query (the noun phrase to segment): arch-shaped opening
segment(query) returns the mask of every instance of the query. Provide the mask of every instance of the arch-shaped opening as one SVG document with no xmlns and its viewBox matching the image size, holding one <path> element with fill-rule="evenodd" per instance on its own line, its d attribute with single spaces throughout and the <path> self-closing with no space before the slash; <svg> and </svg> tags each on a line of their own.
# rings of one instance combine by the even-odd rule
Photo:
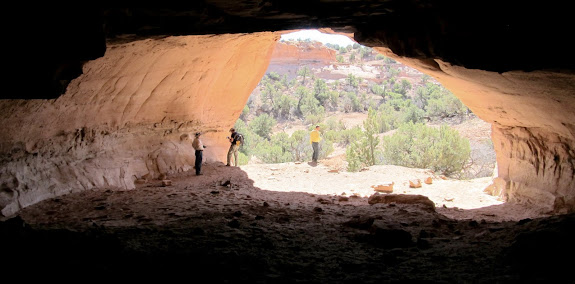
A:
<svg viewBox="0 0 575 284">
<path fill-rule="evenodd" d="M 550 261 L 537 273 L 529 260 L 549 256 L 548 251 L 573 251 L 572 230 L 560 229 L 574 224 L 571 216 L 515 222 L 459 221 L 439 216 L 426 202 L 407 201 L 418 205 L 376 203 L 367 207 L 365 198 L 342 200 L 328 196 L 301 195 L 302 205 L 289 203 L 289 197 L 298 193 L 275 193 L 241 189 L 249 186 L 250 179 L 241 170 L 210 163 L 214 171 L 236 171 L 249 184 L 238 184 L 229 180 L 199 179 L 199 189 L 182 184 L 193 163 L 188 134 L 201 130 L 205 135 L 212 162 L 225 160 L 226 142 L 224 134 L 240 114 L 249 94 L 265 72 L 265 65 L 279 37 L 274 32 L 241 35 L 233 34 L 150 39 L 111 46 L 105 57 L 86 64 L 83 75 L 69 85 L 67 94 L 53 101 L 2 102 L 4 125 L 37 125 L 3 137 L 14 158 L 5 164 L 2 183 L 3 215 L 25 208 L 20 220 L 14 217 L 1 225 L 9 244 L 27 245 L 24 255 L 14 246 L 6 248 L 7 255 L 17 260 L 27 260 L 48 272 L 63 263 L 84 273 L 96 267 L 126 275 L 138 267 L 161 272 L 186 268 L 202 276 L 224 281 L 235 279 L 263 281 L 284 280 L 338 281 L 342 279 L 380 281 L 385 279 L 446 281 L 527 279 L 531 276 L 547 279 L 562 279 L 568 267 L 562 261 Z M 502 75 L 478 71 L 485 84 L 479 87 L 477 73 L 438 61 L 420 61 L 401 58 L 435 75 L 461 94 L 465 88 L 490 99 L 486 102 L 472 95 L 463 98 L 466 104 L 498 126 L 497 149 L 510 154 L 497 162 L 505 168 L 504 186 L 513 197 L 525 196 L 551 204 L 559 212 L 570 209 L 572 198 L 572 158 L 570 126 L 551 114 L 549 129 L 540 129 L 536 119 L 527 119 L 525 109 L 536 118 L 543 111 L 532 107 L 539 96 L 528 96 L 524 103 L 509 109 L 499 106 L 513 102 L 519 84 L 534 79 L 529 87 L 537 90 L 542 77 L 558 84 L 558 88 L 568 86 L 566 76 L 549 78 L 547 73 L 514 73 Z M 533 256 L 525 254 L 525 248 L 539 247 L 541 238 L 550 241 Z M 64 256 L 65 261 L 45 264 L 43 260 L 57 253 Z M 538 190 L 548 181 L 555 190 L 548 192 Z M 564 91 L 555 91 L 567 102 L 573 99 Z M 217 265 L 233 272 L 233 276 L 222 274 Z M 510 112 L 517 116 L 518 123 L 513 127 Z M 8 267 L 20 272 L 19 261 Z M 22 221 L 35 220 L 33 226 L 24 226 Z M 57 250 L 48 246 L 55 241 L 60 245 Z M 152 204 L 143 201 L 150 197 L 158 199 Z M 549 108 L 563 109 L 558 101 Z M 63 240 L 73 240 L 78 247 L 71 246 Z M 553 146 L 542 145 L 541 141 L 553 141 Z M 515 82 L 502 85 L 493 83 L 510 80 Z M 57 196 L 34 207 L 41 200 Z M 354 202 L 363 202 L 364 206 L 352 206 Z M 413 266 L 427 268 L 416 272 Z M 57 219 L 67 214 L 71 219 Z M 549 276 L 557 267 L 561 271 Z M 497 101 L 503 95 L 508 101 Z"/>
<path fill-rule="evenodd" d="M 252 175 L 256 185 L 267 190 L 321 192 L 336 195 L 360 195 L 366 197 L 378 190 L 397 193 L 422 194 L 432 198 L 436 206 L 460 209 L 472 209 L 504 203 L 497 197 L 484 192 L 492 183 L 496 161 L 490 135 L 490 125 L 477 117 L 436 80 L 354 41 L 343 35 L 326 34 L 314 29 L 283 34 L 276 46 L 265 75 L 252 93 L 234 127 L 246 137 L 248 143 L 240 148 L 240 165 L 248 165 L 241 168 Z M 320 125 L 323 139 L 320 143 L 320 170 L 311 168 L 309 175 L 300 175 L 298 165 L 304 163 L 316 168 L 318 163 L 312 163 L 312 149 L 309 145 L 309 134 L 315 125 Z M 524 219 L 526 215 L 514 217 L 510 211 L 505 218 Z M 423 143 L 413 143 L 417 131 L 422 134 L 417 138 Z M 392 136 L 404 122 L 400 135 Z M 441 135 L 441 124 L 449 128 Z M 397 143 L 401 134 L 406 139 L 401 143 Z M 450 186 L 445 182 L 448 178 L 454 182 Z M 451 156 L 442 151 L 457 152 Z M 444 143 L 445 147 L 440 151 L 438 145 Z M 368 143 L 369 137 L 374 137 L 373 143 Z M 456 135 L 455 139 L 449 140 L 450 135 Z M 395 168 L 382 165 L 404 166 Z M 374 129 L 368 134 L 366 127 Z M 458 184 L 455 180 L 468 180 Z M 266 178 L 273 173 L 274 179 Z M 418 172 L 410 168 L 421 168 Z"/>
</svg>

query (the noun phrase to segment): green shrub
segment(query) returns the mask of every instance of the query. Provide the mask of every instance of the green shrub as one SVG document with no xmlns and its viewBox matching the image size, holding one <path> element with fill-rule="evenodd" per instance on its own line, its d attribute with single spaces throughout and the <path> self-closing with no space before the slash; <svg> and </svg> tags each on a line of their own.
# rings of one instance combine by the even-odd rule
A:
<svg viewBox="0 0 575 284">
<path fill-rule="evenodd" d="M 346 149 L 346 160 L 348 163 L 348 171 L 354 172 L 359 170 L 364 167 L 375 165 L 378 147 L 380 140 L 377 135 L 377 119 L 375 110 L 369 109 L 368 118 L 363 123 L 363 130 L 361 133 L 360 139 L 352 142 Z"/>
<path fill-rule="evenodd" d="M 248 124 L 248 128 L 255 133 L 260 136 L 264 138 L 269 138 L 270 136 L 271 130 L 277 123 L 277 122 L 273 117 L 266 113 L 265 113 L 258 116 Z"/>
<path fill-rule="evenodd" d="M 249 158 L 247 155 L 241 152 L 239 152 L 238 155 L 238 165 L 247 165 L 250 159 Z"/>
<path fill-rule="evenodd" d="M 259 143 L 256 147 L 255 152 L 255 156 L 259 158 L 262 162 L 267 163 L 280 163 L 287 162 L 292 160 L 291 153 L 287 152 L 285 148 L 280 145 L 275 144 L 270 141 L 266 141 Z"/>
<path fill-rule="evenodd" d="M 402 109 L 402 116 L 401 121 L 405 123 L 409 122 L 416 123 L 421 122 L 424 116 L 424 111 L 419 108 L 410 102 L 409 104 Z"/>
<path fill-rule="evenodd" d="M 469 159 L 470 155 L 470 144 L 468 140 L 460 136 L 457 131 L 450 128 L 444 125 L 438 129 L 427 126 L 421 123 L 410 123 L 402 124 L 394 135 L 384 137 L 383 144 L 383 151 L 384 163 L 416 168 L 428 168 L 446 175 L 452 175 L 460 173 Z"/>
<path fill-rule="evenodd" d="M 251 130 L 242 119 L 238 119 L 234 126 L 237 132 L 243 134 L 244 138 L 244 144 L 240 146 L 239 152 L 245 154 L 248 158 L 254 154 L 254 150 L 258 144 L 264 142 L 266 139 L 260 136 Z M 230 135 L 227 132 L 226 135 Z"/>
<path fill-rule="evenodd" d="M 292 161 L 303 161 L 311 159 L 312 151 L 309 139 L 310 132 L 305 130 L 297 130 L 290 136 L 289 141 L 289 150 L 292 156 Z"/>
<path fill-rule="evenodd" d="M 335 117 L 331 116 L 326 121 L 326 126 L 322 128 L 327 131 L 331 130 L 335 130 L 337 131 L 345 129 L 345 125 L 342 119 L 337 120 Z"/>
<path fill-rule="evenodd" d="M 361 137 L 362 133 L 362 131 L 361 127 L 357 126 L 354 127 L 350 129 L 346 129 L 339 132 L 339 135 L 334 141 L 339 143 L 341 146 L 345 146 L 350 145 L 352 141 L 356 141 L 357 140 Z"/>
</svg>

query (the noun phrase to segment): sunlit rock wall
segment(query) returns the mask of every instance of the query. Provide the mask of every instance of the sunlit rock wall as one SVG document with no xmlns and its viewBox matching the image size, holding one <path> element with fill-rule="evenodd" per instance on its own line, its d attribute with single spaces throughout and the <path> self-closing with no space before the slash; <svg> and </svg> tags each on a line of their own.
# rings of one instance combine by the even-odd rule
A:
<svg viewBox="0 0 575 284">
<path fill-rule="evenodd" d="M 311 61 L 319 63 L 323 65 L 328 65 L 336 60 L 336 52 L 334 49 L 328 48 L 319 42 L 298 42 L 294 43 L 288 42 L 278 42 L 278 43 L 272 54 L 272 61 L 279 63 L 286 62 L 301 62 L 302 66 L 307 61 Z"/>
<path fill-rule="evenodd" d="M 225 161 L 229 143 L 225 138 L 242 111 L 249 96 L 264 74 L 279 36 L 273 33 L 256 33 L 178 37 L 168 37 L 108 46 L 105 56 L 84 65 L 83 75 L 71 82 L 65 94 L 56 100 L 0 100 L 0 122 L 5 130 L 0 133 L 0 151 L 2 162 L 0 173 L 0 207 L 2 215 L 8 216 L 22 208 L 51 197 L 97 187 L 135 188 L 134 181 L 139 178 L 156 179 L 173 173 L 190 170 L 195 160 L 191 139 L 196 131 L 204 132 L 203 141 L 207 147 L 204 156 L 207 161 Z M 15 90 L 26 92 L 26 86 L 20 86 Z"/>
<path fill-rule="evenodd" d="M 496 152 L 498 165 L 497 180 L 493 184 L 503 199 L 512 202 L 529 204 L 542 210 L 555 213 L 575 212 L 575 83 L 575 74 L 563 73 L 556 70 L 525 72 L 518 71 L 501 73 L 467 69 L 450 65 L 440 61 L 423 61 L 394 57 L 400 61 L 434 77 L 453 93 L 479 117 L 492 124 L 492 138 Z M 375 48 L 386 55 L 395 57 L 387 48 Z"/>
</svg>

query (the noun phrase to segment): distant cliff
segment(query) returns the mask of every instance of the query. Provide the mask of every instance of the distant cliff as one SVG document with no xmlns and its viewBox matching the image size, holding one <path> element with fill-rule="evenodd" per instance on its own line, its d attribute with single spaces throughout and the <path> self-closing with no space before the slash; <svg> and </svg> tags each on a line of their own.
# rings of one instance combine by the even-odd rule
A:
<svg viewBox="0 0 575 284">
<path fill-rule="evenodd" d="M 327 65 L 336 61 L 336 50 L 328 48 L 320 42 L 278 42 L 272 54 L 271 63 L 269 64 L 277 63 L 304 62 L 317 63 Z"/>
<path fill-rule="evenodd" d="M 310 67 L 310 68 L 328 66 L 331 64 L 337 63 L 336 58 L 337 51 L 333 49 L 328 48 L 320 42 L 278 42 L 272 54 L 272 57 L 266 73 L 275 72 L 288 75 L 290 78 L 295 77 L 299 68 L 304 65 Z"/>
</svg>

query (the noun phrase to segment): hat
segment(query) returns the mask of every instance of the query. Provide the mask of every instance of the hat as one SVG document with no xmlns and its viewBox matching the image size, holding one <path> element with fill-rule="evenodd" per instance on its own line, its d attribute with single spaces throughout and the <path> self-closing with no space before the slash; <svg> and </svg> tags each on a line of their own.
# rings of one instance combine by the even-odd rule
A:
<svg viewBox="0 0 575 284">
<path fill-rule="evenodd" d="M 199 132 L 195 133 L 195 135 L 196 137 L 202 135 L 200 134 L 202 133 Z"/>
</svg>

